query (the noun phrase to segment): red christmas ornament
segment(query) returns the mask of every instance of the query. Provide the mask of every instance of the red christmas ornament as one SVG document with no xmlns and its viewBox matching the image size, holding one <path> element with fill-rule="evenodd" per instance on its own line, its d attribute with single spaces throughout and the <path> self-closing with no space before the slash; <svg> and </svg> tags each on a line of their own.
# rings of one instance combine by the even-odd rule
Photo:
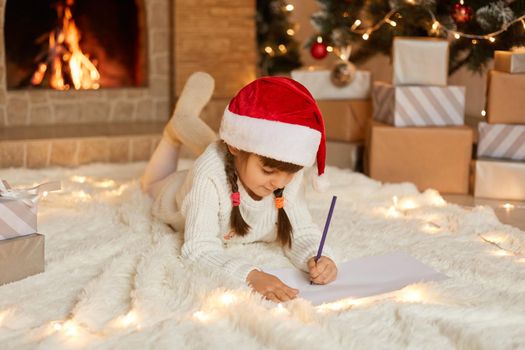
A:
<svg viewBox="0 0 525 350">
<path fill-rule="evenodd" d="M 323 43 L 316 42 L 312 44 L 310 51 L 311 55 L 316 59 L 322 59 L 327 56 L 328 52 L 327 49 L 327 45 Z"/>
<path fill-rule="evenodd" d="M 452 6 L 451 11 L 451 16 L 456 23 L 459 24 L 463 24 L 469 22 L 472 18 L 473 14 L 473 10 L 470 6 L 459 3 L 456 3 Z"/>
</svg>

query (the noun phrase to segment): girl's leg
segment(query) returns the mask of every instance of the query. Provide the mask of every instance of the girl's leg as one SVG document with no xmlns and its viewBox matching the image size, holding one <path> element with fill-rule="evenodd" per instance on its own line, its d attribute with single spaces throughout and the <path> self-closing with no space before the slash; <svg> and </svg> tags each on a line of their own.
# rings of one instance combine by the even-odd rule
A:
<svg viewBox="0 0 525 350">
<path fill-rule="evenodd" d="M 181 144 L 172 141 L 163 136 L 152 155 L 146 167 L 143 175 L 141 179 L 141 184 L 143 191 L 148 193 L 151 197 L 155 198 L 164 184 L 163 180 L 167 179 L 169 175 L 177 171 L 177 166 Z"/>
<path fill-rule="evenodd" d="M 142 187 L 144 191 L 155 197 L 169 175 L 176 171 L 180 147 L 182 143 L 193 151 L 196 155 L 200 155 L 208 145 L 216 140 L 217 136 L 213 130 L 198 117 L 200 113 L 211 97 L 214 87 L 214 81 L 212 77 L 206 73 L 200 72 L 196 72 L 190 76 L 185 85 L 177 103 L 175 110 L 172 117 L 168 122 L 164 129 L 162 139 L 151 157 L 141 180 Z"/>
</svg>

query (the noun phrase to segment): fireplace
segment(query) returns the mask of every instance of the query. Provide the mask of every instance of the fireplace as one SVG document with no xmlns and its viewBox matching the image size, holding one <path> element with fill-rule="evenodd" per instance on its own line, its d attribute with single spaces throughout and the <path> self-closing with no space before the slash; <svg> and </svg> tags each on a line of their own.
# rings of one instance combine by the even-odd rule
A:
<svg viewBox="0 0 525 350">
<path fill-rule="evenodd" d="M 255 78 L 256 68 L 255 27 L 255 5 L 253 0 L 208 0 L 204 3 L 192 0 L 0 0 L 0 167 L 22 167 L 73 166 L 94 162 L 121 162 L 147 160 L 159 139 L 164 125 L 187 78 L 194 72 L 200 70 L 210 73 L 216 80 L 214 96 L 202 113 L 201 118 L 217 130 L 222 114 L 230 98 L 244 85 Z M 60 42 L 59 35 L 50 40 L 50 33 L 64 23 L 64 19 L 74 22 L 80 36 L 77 44 L 66 43 L 65 48 L 77 47 L 97 69 L 100 78 L 95 85 L 77 88 L 70 77 L 65 77 L 63 84 L 52 86 L 47 75 L 43 77 L 40 84 L 31 83 L 34 74 L 49 55 L 49 44 Z M 61 73 L 65 76 L 69 73 L 69 57 L 63 57 Z M 71 7 L 71 17 L 63 16 L 67 4 Z"/>
<path fill-rule="evenodd" d="M 45 1 L 23 0 L 7 1 L 5 13 L 6 76 L 8 89 L 43 88 L 52 88 L 57 90 L 132 87 L 145 86 L 146 64 L 145 65 L 144 8 L 142 0 L 121 1 L 95 0 L 49 0 Z"/>
<path fill-rule="evenodd" d="M 164 121 L 168 119 L 173 101 L 172 43 L 171 0 L 0 0 L 0 9 L 3 13 L 3 42 L 0 51 L 0 102 L 4 102 L 5 109 L 0 107 L 0 127 L 76 124 L 146 122 Z M 59 83 L 53 82 L 57 75 L 62 78 Z M 79 72 L 84 74 L 83 80 L 78 80 Z"/>
</svg>

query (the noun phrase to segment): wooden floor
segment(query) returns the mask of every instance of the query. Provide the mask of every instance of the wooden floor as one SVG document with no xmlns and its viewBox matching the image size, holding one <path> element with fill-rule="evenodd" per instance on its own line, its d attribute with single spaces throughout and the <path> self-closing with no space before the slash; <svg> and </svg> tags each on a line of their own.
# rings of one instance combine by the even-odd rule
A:
<svg viewBox="0 0 525 350">
<path fill-rule="evenodd" d="M 525 202 L 515 201 L 508 201 L 489 199 L 475 198 L 470 195 L 448 195 L 446 194 L 442 196 L 446 201 L 460 205 L 472 207 L 479 205 L 485 205 L 493 207 L 496 214 L 501 222 L 517 227 L 525 231 Z"/>
</svg>

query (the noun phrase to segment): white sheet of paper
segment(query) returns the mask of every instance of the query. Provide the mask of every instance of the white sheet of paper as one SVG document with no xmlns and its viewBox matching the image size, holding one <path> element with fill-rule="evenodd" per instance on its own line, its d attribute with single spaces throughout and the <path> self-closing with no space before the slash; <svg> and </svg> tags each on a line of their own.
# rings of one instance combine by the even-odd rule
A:
<svg viewBox="0 0 525 350">
<path fill-rule="evenodd" d="M 348 298 L 357 299 L 381 294 L 398 290 L 410 284 L 422 282 L 445 280 L 447 276 L 438 272 L 404 252 L 395 252 L 384 255 L 364 257 L 338 264 L 338 276 L 335 282 L 325 285 L 310 285 L 308 274 L 295 268 L 272 269 L 264 271 L 276 276 L 289 286 L 300 290 L 299 297 L 309 300 L 315 305 L 326 303 Z"/>
</svg>

